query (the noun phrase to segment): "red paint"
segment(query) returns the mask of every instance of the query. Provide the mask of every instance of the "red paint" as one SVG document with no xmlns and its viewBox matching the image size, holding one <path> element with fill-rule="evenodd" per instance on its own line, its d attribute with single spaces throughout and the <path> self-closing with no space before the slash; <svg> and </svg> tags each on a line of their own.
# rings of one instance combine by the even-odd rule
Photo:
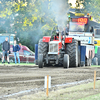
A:
<svg viewBox="0 0 100 100">
<path fill-rule="evenodd" d="M 59 40 L 59 36 L 54 36 L 54 40 Z M 61 35 L 61 40 L 63 38 Z"/>
<path fill-rule="evenodd" d="M 43 42 L 50 42 L 50 38 L 52 37 L 43 37 Z"/>
<path fill-rule="evenodd" d="M 72 38 L 68 37 L 66 38 L 65 39 L 65 43 L 72 43 Z"/>
<path fill-rule="evenodd" d="M 58 45 L 58 55 L 59 53 L 59 52 L 62 47 L 62 43 L 61 41 Z"/>
<path fill-rule="evenodd" d="M 88 18 L 72 18 L 72 22 L 77 22 L 87 24 L 88 22 Z"/>
<path fill-rule="evenodd" d="M 52 40 L 55 41 L 60 41 L 58 40 Z"/>
</svg>

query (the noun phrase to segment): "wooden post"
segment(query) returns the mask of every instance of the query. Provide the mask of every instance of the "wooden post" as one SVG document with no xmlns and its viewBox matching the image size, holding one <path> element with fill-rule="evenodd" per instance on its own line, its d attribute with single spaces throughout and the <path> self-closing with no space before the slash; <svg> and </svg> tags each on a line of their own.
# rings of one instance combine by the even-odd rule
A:
<svg viewBox="0 0 100 100">
<path fill-rule="evenodd" d="M 94 71 L 94 88 L 95 90 L 95 86 L 96 76 L 96 71 Z"/>
<path fill-rule="evenodd" d="M 49 75 L 47 75 L 47 86 L 46 93 L 48 97 L 48 93 L 49 81 Z"/>
</svg>

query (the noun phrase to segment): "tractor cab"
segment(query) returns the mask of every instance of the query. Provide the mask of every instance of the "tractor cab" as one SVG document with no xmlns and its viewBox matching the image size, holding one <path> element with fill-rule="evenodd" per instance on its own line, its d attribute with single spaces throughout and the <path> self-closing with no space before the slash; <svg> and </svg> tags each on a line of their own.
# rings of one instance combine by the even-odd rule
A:
<svg viewBox="0 0 100 100">
<path fill-rule="evenodd" d="M 71 22 L 70 23 L 69 31 L 72 32 L 84 32 L 84 27 L 85 29 L 84 24 L 84 23 Z"/>
<path fill-rule="evenodd" d="M 79 41 L 81 41 L 82 44 L 92 44 L 93 45 L 94 44 L 93 35 L 93 28 L 91 22 L 90 24 L 91 20 L 91 15 L 90 17 L 88 13 L 85 17 L 85 15 L 80 13 L 76 13 L 75 15 L 70 17 L 69 20 L 69 37 L 73 37 L 75 39 Z"/>
<path fill-rule="evenodd" d="M 70 22 L 69 25 L 69 35 L 84 35 L 85 25 L 84 23 L 72 22 Z"/>
</svg>

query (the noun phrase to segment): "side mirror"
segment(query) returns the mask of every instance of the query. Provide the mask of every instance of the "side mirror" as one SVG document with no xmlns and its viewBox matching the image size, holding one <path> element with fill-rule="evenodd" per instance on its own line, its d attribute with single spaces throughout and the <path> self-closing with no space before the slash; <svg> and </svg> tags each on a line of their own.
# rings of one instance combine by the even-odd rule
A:
<svg viewBox="0 0 100 100">
<path fill-rule="evenodd" d="M 97 41 L 94 41 L 94 44 L 97 44 Z"/>
</svg>

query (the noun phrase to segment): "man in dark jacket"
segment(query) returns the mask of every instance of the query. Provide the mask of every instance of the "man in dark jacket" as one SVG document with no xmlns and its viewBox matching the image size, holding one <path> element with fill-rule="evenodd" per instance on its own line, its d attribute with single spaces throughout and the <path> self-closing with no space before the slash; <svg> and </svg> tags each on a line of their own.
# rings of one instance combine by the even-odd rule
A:
<svg viewBox="0 0 100 100">
<path fill-rule="evenodd" d="M 67 36 L 68 34 L 69 36 L 69 24 L 67 24 L 67 26 L 65 30 Z"/>
<path fill-rule="evenodd" d="M 3 52 L 2 61 L 2 65 L 4 62 L 4 58 L 6 54 L 7 56 L 8 65 L 9 63 L 10 65 L 9 61 L 9 57 L 10 45 L 8 41 L 8 37 L 6 37 L 4 42 L 3 43 Z"/>
<path fill-rule="evenodd" d="M 18 63 L 20 63 L 19 53 L 20 47 L 17 43 L 16 45 L 16 39 L 14 42 L 13 49 L 15 61 L 15 65 L 17 63 L 16 56 L 18 59 Z"/>
</svg>

